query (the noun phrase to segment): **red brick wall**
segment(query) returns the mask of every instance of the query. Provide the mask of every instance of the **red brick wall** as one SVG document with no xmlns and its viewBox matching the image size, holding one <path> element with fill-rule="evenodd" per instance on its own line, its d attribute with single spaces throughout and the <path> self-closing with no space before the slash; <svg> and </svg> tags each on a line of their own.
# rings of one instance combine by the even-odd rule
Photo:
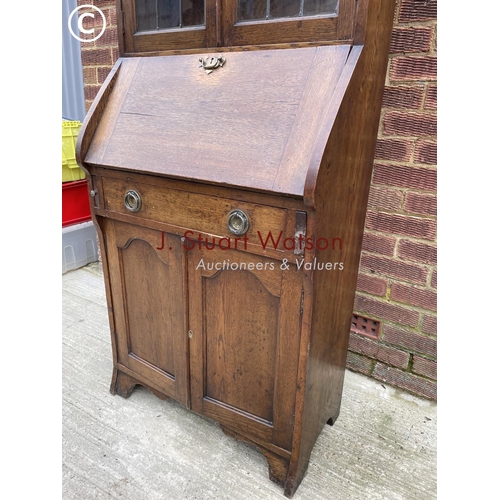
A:
<svg viewBox="0 0 500 500">
<path fill-rule="evenodd" d="M 106 18 L 106 28 L 102 36 L 97 40 L 93 42 L 81 42 L 84 85 L 85 105 L 88 110 L 110 70 L 119 56 L 117 36 L 117 24 L 116 17 L 115 0 L 77 0 L 78 6 L 83 5 L 93 5 L 99 8 L 104 14 Z M 84 28 L 88 29 L 95 28 L 98 35 L 103 20 L 96 14 L 94 20 L 86 18 L 83 23 Z"/>
<path fill-rule="evenodd" d="M 351 332 L 348 366 L 352 369 L 425 397 L 436 399 L 436 282 L 437 278 L 436 223 L 436 96 L 436 55 L 436 0 L 398 0 L 397 4 L 380 126 L 368 210 L 355 306 L 355 313 L 381 321 L 381 335 L 378 341 Z"/>
<path fill-rule="evenodd" d="M 436 55 L 436 0 L 398 0 L 396 10 L 390 57 L 368 211 L 355 307 L 356 313 L 382 322 L 379 341 L 351 332 L 348 367 L 415 394 L 436 399 L 436 180 Z M 94 43 L 82 43 L 86 103 L 87 109 L 118 56 L 114 0 L 78 0 L 79 5 L 93 3 L 106 14 L 107 26 L 105 34 Z"/>
</svg>

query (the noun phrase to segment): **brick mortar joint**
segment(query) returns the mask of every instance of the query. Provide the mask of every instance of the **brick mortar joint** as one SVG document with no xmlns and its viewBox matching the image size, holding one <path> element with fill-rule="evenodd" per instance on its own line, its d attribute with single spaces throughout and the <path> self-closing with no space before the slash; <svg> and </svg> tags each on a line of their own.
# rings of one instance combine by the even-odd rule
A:
<svg viewBox="0 0 500 500">
<path fill-rule="evenodd" d="M 388 211 L 388 209 L 384 208 L 369 207 L 368 211 L 387 214 L 390 215 L 394 215 L 401 216 L 409 218 L 414 218 L 422 220 L 430 220 L 437 221 L 437 215 L 427 214 L 423 214 L 416 212 L 412 212 L 404 211 L 403 208 L 392 211 Z M 416 194 L 425 194 L 423 193 L 417 192 Z M 431 241 L 430 239 L 426 241 Z"/>
<path fill-rule="evenodd" d="M 409 115 L 417 117 L 421 117 L 423 115 L 427 116 L 428 115 L 435 116 L 437 119 L 437 109 L 425 109 L 422 111 L 416 108 L 407 109 L 403 108 L 403 111 L 398 110 L 401 108 L 392 108 L 384 107 L 382 108 L 385 112 L 384 117 L 386 113 L 400 114 Z"/>
<path fill-rule="evenodd" d="M 397 140 L 399 141 L 404 140 L 408 142 L 413 141 L 415 142 L 415 146 L 418 142 L 422 143 L 423 142 L 435 144 L 437 145 L 437 136 L 421 136 L 417 137 L 389 135 L 384 135 L 379 133 L 377 140 Z M 395 160 L 382 159 L 374 158 L 373 165 L 382 164 L 386 165 L 386 164 L 398 166 L 400 165 L 405 166 L 412 166 L 417 164 L 411 161 Z M 421 164 L 422 168 L 431 169 L 436 169 L 438 164 Z M 421 163 L 416 163 L 419 165 Z"/>
<path fill-rule="evenodd" d="M 437 19 L 435 18 L 431 18 L 424 20 L 401 21 L 397 18 L 393 25 L 393 28 L 402 27 L 407 27 L 430 26 L 437 26 Z"/>
<path fill-rule="evenodd" d="M 397 213 L 400 211 L 392 211 L 386 208 L 382 208 L 375 210 L 368 208 L 367 213 L 367 217 L 369 212 L 375 212 L 381 214 L 391 215 L 395 215 L 399 217 L 403 217 L 407 219 L 427 220 L 437 222 L 437 216 L 427 214 L 423 214 L 411 215 L 405 212 L 403 213 Z M 398 233 L 398 237 L 402 235 Z M 421 194 L 418 191 L 417 194 Z"/>
<path fill-rule="evenodd" d="M 392 290 L 392 285 L 397 284 L 405 286 L 409 288 L 415 289 L 418 291 L 423 291 L 421 292 L 429 291 L 435 293 L 436 293 L 434 289 L 430 289 L 427 285 L 420 285 L 412 284 L 410 285 L 406 283 L 400 282 L 397 280 L 392 279 L 393 283 L 391 284 L 391 288 Z M 393 300 L 395 299 L 391 299 L 389 300 Z M 424 288 L 419 288 L 422 287 Z M 419 306 L 414 306 L 417 307 Z"/>
<path fill-rule="evenodd" d="M 394 278 L 387 276 L 380 276 L 378 275 L 373 277 L 387 280 L 387 288 L 385 296 L 375 295 L 370 292 L 362 290 L 356 289 L 356 293 L 362 297 L 378 299 L 386 303 L 396 305 L 403 305 L 412 309 L 423 309 L 427 312 L 433 314 L 437 314 L 437 311 L 433 310 L 430 310 L 409 304 L 399 302 L 391 298 L 390 294 L 391 295 L 394 285 L 400 285 L 409 287 L 413 287 L 414 284 L 405 281 L 401 279 Z M 423 292 L 428 291 L 433 293 L 437 293 L 435 289 L 428 287 L 428 285 L 420 285 L 425 288 L 417 290 Z M 373 274 L 365 276 L 373 276 Z M 423 312 L 421 311 L 414 311 L 417 312 Z"/>
<path fill-rule="evenodd" d="M 389 61 L 389 66 L 392 60 L 401 58 L 414 59 L 437 59 L 437 51 L 431 49 L 427 51 L 411 51 L 392 52 L 388 55 Z M 425 80 L 430 82 L 430 79 Z"/>
<path fill-rule="evenodd" d="M 427 309 L 417 306 L 412 305 L 405 303 L 397 302 L 389 298 L 378 296 L 371 295 L 365 292 L 356 290 L 356 294 L 363 297 L 368 298 L 387 305 L 391 305 L 403 308 L 403 309 L 421 314 L 424 313 L 436 313 L 436 311 Z M 380 322 L 389 321 L 383 319 L 379 316 L 374 315 L 370 314 L 374 317 L 370 319 L 375 319 Z M 408 325 L 404 325 L 405 330 L 407 328 L 414 328 Z M 402 323 L 400 327 L 403 327 Z"/>
<path fill-rule="evenodd" d="M 402 241 L 408 241 L 411 243 L 419 243 L 417 244 L 423 243 L 427 246 L 437 249 L 437 239 L 434 241 L 427 240 L 423 240 L 418 238 L 408 237 L 400 235 L 399 234 L 396 238 L 395 250 L 398 250 Z M 432 266 L 436 266 L 436 264 L 432 264 Z M 399 258 L 396 254 L 395 256 Z"/>
<path fill-rule="evenodd" d="M 421 110 L 416 108 L 407 109 L 403 108 L 391 108 L 385 107 L 381 109 L 384 111 L 384 117 L 389 113 L 396 115 L 403 115 L 408 116 L 408 115 L 412 116 L 416 118 L 421 118 L 422 115 L 427 116 L 433 116 L 437 118 L 437 110 L 433 108 L 425 108 Z"/>
<path fill-rule="evenodd" d="M 398 303 L 389 297 L 392 290 L 392 287 L 395 283 L 403 285 L 412 286 L 415 284 L 404 280 L 404 278 L 395 278 L 380 271 L 375 271 L 372 273 L 366 275 L 388 280 L 386 297 L 382 296 L 370 295 L 371 298 L 376 298 L 390 304 L 399 306 L 402 303 Z M 436 314 L 436 310 L 429 310 L 412 305 L 404 303 L 402 304 L 412 309 L 423 309 L 423 311 L 419 310 L 414 312 L 427 312 Z M 361 296 L 365 296 L 369 294 L 367 291 L 356 290 Z M 437 290 L 429 287 L 427 290 L 435 293 Z M 428 266 L 425 266 L 428 273 L 431 271 Z M 414 264 L 415 263 L 405 261 L 404 263 Z M 421 286 L 428 287 L 426 278 L 426 284 Z M 387 258 L 391 260 L 396 260 L 391 258 Z M 379 257 L 379 254 L 374 256 Z M 360 265 L 360 270 L 363 268 Z M 415 264 L 418 265 L 422 264 Z"/>
<path fill-rule="evenodd" d="M 390 88 L 411 87 L 413 88 L 418 87 L 422 87 L 427 84 L 437 84 L 437 80 L 424 80 L 420 81 L 418 80 L 404 81 L 398 80 L 390 84 L 385 86 L 385 89 Z M 383 106 L 382 109 L 385 109 L 385 106 Z"/>
<path fill-rule="evenodd" d="M 369 367 L 366 371 L 354 365 L 349 364 L 349 359 L 347 362 L 346 368 L 351 371 L 357 373 L 361 373 L 367 376 L 372 377 L 373 375 L 374 367 L 376 363 L 377 362 L 369 358 L 367 358 L 357 353 L 355 353 L 351 351 L 348 351 L 353 355 L 358 356 L 366 361 L 368 361 L 370 366 Z"/>
<path fill-rule="evenodd" d="M 364 352 L 355 351 L 349 347 L 348 349 L 352 352 L 366 357 L 372 359 L 379 360 L 378 355 L 380 351 L 378 349 L 385 347 L 391 350 L 397 351 L 399 353 L 407 354 L 411 356 L 413 353 L 406 350 L 402 348 L 393 346 L 378 340 L 371 339 L 374 345 L 377 349 L 376 353 L 372 355 L 368 354 Z M 358 334 L 358 333 L 351 330 L 350 333 L 357 335 L 361 338 L 364 336 Z M 433 360 L 428 360 L 431 361 Z"/>
<path fill-rule="evenodd" d="M 427 333 L 419 329 L 419 326 L 413 327 L 407 325 L 403 326 L 393 321 L 389 320 L 381 320 L 383 326 L 388 326 L 402 330 L 406 333 L 410 333 L 421 336 L 428 339 L 433 340 L 437 340 L 437 335 Z M 426 314 L 436 315 L 436 311 L 431 311 Z M 381 330 L 384 332 L 380 340 L 383 340 L 385 336 L 384 328 Z M 432 361 L 436 358 L 431 357 Z M 401 347 L 403 349 L 407 349 L 409 348 Z M 420 352 L 416 354 L 421 355 Z M 408 352 L 414 352 L 413 350 Z"/>
<path fill-rule="evenodd" d="M 424 139 L 420 140 L 421 135 L 419 138 L 408 136 L 404 136 L 388 135 L 390 134 L 385 135 L 380 129 L 377 138 L 377 146 L 380 144 L 395 143 L 402 144 L 402 146 L 410 146 L 413 148 L 417 143 L 421 143 L 423 142 L 431 144 L 437 144 L 437 136 L 430 136 L 431 137 L 436 137 L 436 140 L 430 140 Z M 384 158 L 380 158 L 375 157 L 374 162 L 381 161 L 389 161 L 405 163 L 410 163 L 410 160 L 389 160 Z"/>
<path fill-rule="evenodd" d="M 412 150 L 418 145 L 427 144 L 433 144 L 437 146 L 437 134 L 425 135 L 399 135 L 392 133 L 385 133 L 383 127 L 382 123 L 378 130 L 376 148 L 381 143 L 392 141 L 400 143 L 405 143 L 405 145 L 411 144 Z M 412 160 L 394 159 L 378 158 L 375 156 L 373 160 L 373 166 L 381 162 L 387 163 L 388 162 L 394 164 L 412 164 Z M 426 167 L 437 167 L 437 164 L 434 165 L 430 164 L 422 164 Z M 399 111 L 402 115 L 407 116 L 406 113 Z"/>
<path fill-rule="evenodd" d="M 386 184 L 372 183 L 372 186 L 377 187 L 389 188 L 398 189 L 417 189 L 415 188 L 406 188 L 389 184 Z M 435 189 L 431 190 L 431 189 L 427 190 L 422 188 L 415 192 L 425 194 L 436 194 L 436 190 Z"/>
<path fill-rule="evenodd" d="M 423 197 L 426 197 L 430 199 L 438 201 L 437 200 L 437 193 L 433 193 L 431 194 L 427 193 L 423 193 L 417 190 L 417 191 L 407 189 L 407 190 L 403 192 L 403 205 L 409 200 L 409 196 L 412 195 L 419 195 Z M 436 215 L 428 214 L 424 214 L 430 217 L 436 217 L 437 219 L 437 213 Z M 401 208 L 405 208 L 403 206 Z"/>
<path fill-rule="evenodd" d="M 409 354 L 409 359 L 408 364 L 405 370 L 403 371 L 411 373 L 412 372 L 413 364 L 413 360 L 414 356 L 413 352 Z"/>
<path fill-rule="evenodd" d="M 391 304 L 393 304 L 397 306 L 401 306 L 408 307 L 410 308 L 416 312 L 420 313 L 427 312 L 436 312 L 436 310 L 434 309 L 426 309 L 422 307 L 409 304 L 405 302 L 400 302 L 394 299 L 390 298 L 389 300 Z M 434 293 L 435 293 L 435 290 L 422 290 L 425 291 L 430 291 Z"/>
<path fill-rule="evenodd" d="M 382 127 L 381 127 L 378 134 L 377 139 L 384 140 L 394 140 L 410 142 L 414 142 L 414 146 L 418 141 L 422 142 L 423 141 L 436 144 L 437 146 L 437 134 L 425 135 L 402 135 L 388 134 L 384 133 Z M 379 159 L 375 158 L 374 162 L 383 161 L 390 161 L 400 163 L 412 163 L 409 161 L 404 161 Z M 427 166 L 433 166 L 428 164 L 427 164 Z M 406 115 L 406 113 L 402 113 Z"/>
<path fill-rule="evenodd" d="M 419 169 L 423 169 L 431 171 L 437 172 L 437 165 L 419 164 L 408 162 L 389 160 L 376 159 L 374 165 L 386 166 L 403 167 L 410 168 L 415 167 Z M 372 185 L 377 187 L 382 186 L 392 187 L 396 189 L 407 190 L 412 190 L 423 191 L 425 195 L 429 192 L 434 193 L 438 192 L 435 190 L 429 190 L 422 188 L 416 188 L 400 186 L 396 186 L 388 184 L 384 184 L 374 183 L 372 180 Z"/>
<path fill-rule="evenodd" d="M 364 233 L 370 234 L 374 234 L 378 236 L 382 236 L 395 238 L 397 241 L 401 239 L 408 239 L 414 242 L 423 243 L 429 245 L 433 243 L 437 243 L 437 237 L 432 240 L 420 238 L 414 236 L 397 234 L 384 232 L 377 229 L 365 228 Z"/>
<path fill-rule="evenodd" d="M 423 314 L 436 313 L 436 311 L 423 308 L 405 303 L 395 301 L 389 298 L 378 296 L 370 295 L 365 292 L 363 292 L 356 290 L 356 294 L 385 304 L 401 308 L 406 311 L 414 312 L 419 314 Z M 369 319 L 374 319 L 381 322 L 387 321 L 389 320 L 384 320 L 379 316 L 374 316 L 373 314 L 364 312 L 358 312 L 362 315 L 371 314 L 369 315 L 374 317 Z M 399 328 L 412 328 L 408 325 L 401 323 Z M 418 330 L 415 332 L 424 335 L 424 333 L 422 330 Z M 413 327 L 418 328 L 418 321 L 417 323 L 417 327 Z"/>
<path fill-rule="evenodd" d="M 426 354 L 414 353 L 412 351 L 412 353 L 414 357 L 418 357 L 424 359 L 425 361 L 432 362 L 437 364 L 437 360 L 436 358 L 428 357 L 430 356 Z"/>
<path fill-rule="evenodd" d="M 428 278 L 426 282 L 426 289 L 428 289 L 431 291 L 432 291 L 437 294 L 437 289 L 432 287 L 432 280 L 434 272 L 437 268 L 437 266 L 436 264 L 432 270 L 431 268 L 428 274 Z"/>
<path fill-rule="evenodd" d="M 428 377 L 428 376 L 418 373 L 409 370 L 408 368 L 404 369 L 394 366 L 392 366 L 385 362 L 377 359 L 375 359 L 376 363 L 384 366 L 392 370 L 396 370 L 402 373 L 406 373 L 415 376 L 415 377 L 424 379 L 429 382 L 437 384 L 437 380 Z M 374 359 L 366 355 L 358 353 L 354 351 L 349 351 L 360 356 L 365 357 L 370 360 Z M 401 386 L 393 385 L 396 387 L 400 387 Z M 405 388 L 405 390 L 410 391 L 409 389 Z M 414 395 L 416 393 L 413 391 Z"/>
<path fill-rule="evenodd" d="M 429 377 L 420 373 L 415 372 L 413 368 L 414 368 L 414 355 L 416 355 L 412 352 L 408 354 L 410 354 L 410 358 L 407 366 L 406 369 L 404 369 L 396 367 L 391 367 L 391 368 L 400 370 L 404 373 L 408 373 L 416 376 L 422 378 L 426 379 L 433 382 L 437 382 L 436 380 Z M 388 364 L 381 361 L 382 364 L 385 364 L 390 367 L 391 365 Z"/>
<path fill-rule="evenodd" d="M 373 167 L 380 165 L 386 167 L 416 167 L 434 172 L 437 172 L 437 165 L 430 165 L 426 163 L 421 164 L 417 164 L 407 161 L 385 160 L 380 159 L 380 160 L 376 158 L 373 162 Z M 399 189 L 417 189 L 415 188 L 401 186 L 392 186 Z M 374 184 L 377 186 L 379 184 Z M 422 189 L 424 191 L 428 190 Z"/>
</svg>

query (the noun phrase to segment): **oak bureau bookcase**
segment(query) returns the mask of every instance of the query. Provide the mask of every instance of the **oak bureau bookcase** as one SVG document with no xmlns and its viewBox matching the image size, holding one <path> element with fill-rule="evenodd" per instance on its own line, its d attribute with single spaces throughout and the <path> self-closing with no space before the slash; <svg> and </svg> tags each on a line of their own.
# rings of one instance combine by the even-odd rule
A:
<svg viewBox="0 0 500 500">
<path fill-rule="evenodd" d="M 339 412 L 362 239 L 394 11 L 394 0 L 117 0 L 120 57 L 99 92 L 83 124 L 77 146 L 78 162 L 86 172 L 93 216 L 101 244 L 114 360 L 111 393 L 127 397 L 138 383 L 162 399 L 170 398 L 218 422 L 227 434 L 258 447 L 268 460 L 270 478 L 284 487 L 286 497 L 292 497 L 306 472 L 312 448 L 325 423 L 333 424 Z"/>
</svg>

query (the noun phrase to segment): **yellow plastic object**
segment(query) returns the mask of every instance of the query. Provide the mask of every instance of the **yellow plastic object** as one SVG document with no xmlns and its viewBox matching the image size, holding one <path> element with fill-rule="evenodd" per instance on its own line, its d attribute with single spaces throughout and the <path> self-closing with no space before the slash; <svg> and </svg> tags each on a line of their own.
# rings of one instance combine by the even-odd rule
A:
<svg viewBox="0 0 500 500">
<path fill-rule="evenodd" d="M 75 148 L 78 135 L 81 125 L 81 121 L 62 121 L 62 182 L 65 182 L 85 179 L 85 174 L 77 164 L 76 159 Z"/>
</svg>

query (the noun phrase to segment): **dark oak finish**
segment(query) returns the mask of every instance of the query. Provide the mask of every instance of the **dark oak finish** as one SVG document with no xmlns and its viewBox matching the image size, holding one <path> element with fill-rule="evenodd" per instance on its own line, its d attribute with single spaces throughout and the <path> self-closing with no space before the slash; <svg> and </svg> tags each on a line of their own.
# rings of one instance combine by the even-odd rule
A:
<svg viewBox="0 0 500 500">
<path fill-rule="evenodd" d="M 149 57 L 121 57 L 101 89 L 83 125 L 77 146 L 77 159 L 87 175 L 93 218 L 101 242 L 114 360 L 111 392 L 127 398 L 138 383 L 162 399 L 170 397 L 218 422 L 226 434 L 257 447 L 268 459 L 270 479 L 284 487 L 286 497 L 292 497 L 304 476 L 314 444 L 325 423 L 332 425 L 339 414 L 350 326 L 395 2 L 340 0 L 338 16 L 238 22 L 234 1 L 206 2 L 207 27 L 134 34 L 133 2 L 123 0 L 125 36 L 120 42 L 121 54 L 155 52 Z M 238 208 L 248 215 L 249 231 L 237 244 L 227 225 L 228 214 Z M 207 75 L 197 60 L 212 53 L 199 48 L 219 45 L 227 63 Z M 142 207 L 135 213 L 124 207 L 124 195 L 131 189 L 141 195 Z M 310 244 L 304 248 L 293 247 L 302 237 Z"/>
<path fill-rule="evenodd" d="M 169 49 L 173 50 L 189 48 L 201 49 L 205 47 L 212 47 L 217 45 L 217 20 L 216 0 L 205 0 L 205 24 L 201 26 L 191 26 L 145 31 L 138 31 L 137 26 L 135 0 L 117 0 L 117 12 L 120 20 L 119 29 L 119 45 L 122 53 L 129 53 L 146 52 Z"/>
<path fill-rule="evenodd" d="M 197 49 L 222 47 L 230 47 L 283 44 L 310 43 L 320 44 L 329 43 L 333 40 L 346 43 L 352 41 L 354 32 L 355 12 L 356 1 L 351 0 L 338 0 L 337 13 L 310 15 L 305 14 L 300 17 L 276 17 L 268 19 L 238 20 L 238 0 L 205 0 L 205 21 L 203 25 L 140 31 L 137 23 L 136 10 L 136 0 L 117 0 L 118 30 L 120 53 L 129 55 L 167 50 Z"/>
<path fill-rule="evenodd" d="M 347 45 L 272 51 L 234 52 L 227 56 L 225 66 L 208 75 L 200 68 L 197 55 L 121 59 L 120 90 L 112 94 L 97 133 L 85 159 L 86 163 L 135 172 L 143 172 L 289 195 L 302 196 L 310 156 L 318 134 L 325 125 L 322 117 L 342 71 L 350 49 Z"/>
<path fill-rule="evenodd" d="M 162 235 L 157 231 L 106 218 L 101 225 L 106 238 L 106 250 L 109 261 L 109 271 L 111 292 L 116 299 L 113 308 L 116 328 L 117 344 L 117 363 L 126 367 L 159 392 L 188 404 L 188 387 L 186 323 L 187 305 L 185 249 L 183 250 L 180 236 L 166 234 L 166 246 L 173 249 L 167 252 L 157 250 Z"/>
<path fill-rule="evenodd" d="M 123 203 L 123 193 L 132 188 L 136 189 L 140 194 L 143 200 L 143 209 L 138 213 L 130 215 L 137 218 L 163 221 L 166 210 L 170 215 L 168 223 L 192 231 L 191 238 L 195 239 L 198 233 L 206 233 L 221 237 L 234 237 L 227 227 L 227 215 L 232 209 L 241 208 L 251 219 L 252 223 L 247 234 L 248 244 L 259 245 L 261 240 L 269 231 L 276 235 L 283 231 L 284 236 L 293 237 L 292 230 L 287 235 L 287 210 L 212 196 L 171 189 L 167 190 L 148 183 L 104 177 L 102 182 L 103 188 L 102 196 L 105 210 L 129 214 Z M 283 237 L 278 248 L 283 249 Z M 242 248 L 245 242 L 241 241 L 238 246 Z M 150 183 L 155 182 L 148 179 Z"/>
<path fill-rule="evenodd" d="M 245 436 L 242 435 L 222 425 L 221 428 L 225 434 L 232 438 L 249 444 L 258 449 L 266 458 L 268 462 L 269 472 L 269 479 L 279 485 L 284 487 L 288 470 L 289 462 L 289 456 L 282 456 L 259 444 Z"/>
<path fill-rule="evenodd" d="M 291 449 L 295 387 L 299 350 L 302 277 L 295 267 L 285 271 L 280 268 L 281 262 L 236 251 L 208 250 L 204 248 L 189 253 L 190 328 L 194 333 L 190 344 L 191 374 L 191 405 L 194 410 L 207 415 L 229 427 L 244 429 L 246 435 L 287 450 Z M 217 262 L 228 261 L 246 264 L 246 270 L 209 271 L 196 268 L 201 259 Z M 249 270 L 249 263 L 268 265 L 265 270 Z"/>
<path fill-rule="evenodd" d="M 110 391 L 113 395 L 117 394 L 127 399 L 132 393 L 136 385 L 142 385 L 153 394 L 161 400 L 168 400 L 167 396 L 161 392 L 154 389 L 143 381 L 136 379 L 123 370 L 119 370 L 116 367 L 113 372 L 112 382 L 111 384 Z"/>
<path fill-rule="evenodd" d="M 352 38 L 353 30 L 355 2 L 348 0 L 339 0 L 338 15 L 329 15 L 305 17 L 277 18 L 266 20 L 244 21 L 238 21 L 238 4 L 233 0 L 222 0 L 222 16 L 223 46 L 234 46 L 257 45 L 279 43 L 314 42 L 319 43 L 332 39 L 345 41 Z"/>
</svg>

